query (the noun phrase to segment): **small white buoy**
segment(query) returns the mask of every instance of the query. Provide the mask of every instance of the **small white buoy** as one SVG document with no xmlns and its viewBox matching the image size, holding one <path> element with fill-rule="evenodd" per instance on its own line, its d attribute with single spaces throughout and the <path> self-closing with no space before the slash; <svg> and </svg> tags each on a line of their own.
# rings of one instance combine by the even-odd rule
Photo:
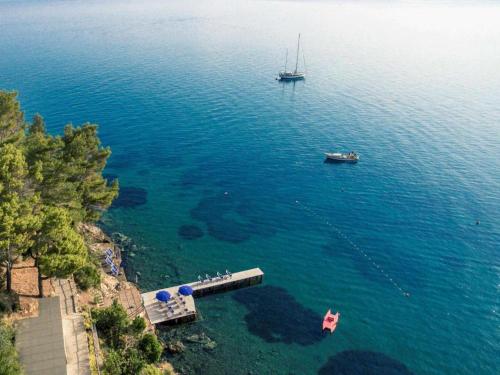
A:
<svg viewBox="0 0 500 375">
<path fill-rule="evenodd" d="M 224 192 L 224 195 L 228 195 L 229 194 L 226 190 L 226 192 Z"/>
</svg>

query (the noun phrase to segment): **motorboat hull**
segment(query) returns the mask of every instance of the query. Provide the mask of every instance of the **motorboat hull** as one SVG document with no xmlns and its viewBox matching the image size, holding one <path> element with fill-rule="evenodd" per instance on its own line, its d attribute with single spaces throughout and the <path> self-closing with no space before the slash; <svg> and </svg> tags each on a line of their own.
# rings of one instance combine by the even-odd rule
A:
<svg viewBox="0 0 500 375">
<path fill-rule="evenodd" d="M 348 163 L 357 163 L 359 159 L 359 155 L 350 156 L 346 154 L 334 153 L 325 153 L 326 161 L 331 162 L 336 162 L 343 163 L 341 162 Z"/>
</svg>

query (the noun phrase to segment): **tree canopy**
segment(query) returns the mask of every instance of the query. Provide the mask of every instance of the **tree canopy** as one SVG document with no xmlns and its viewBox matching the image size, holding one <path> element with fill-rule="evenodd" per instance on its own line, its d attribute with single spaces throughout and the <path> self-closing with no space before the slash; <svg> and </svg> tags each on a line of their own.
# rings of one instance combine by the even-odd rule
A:
<svg viewBox="0 0 500 375">
<path fill-rule="evenodd" d="M 111 153 L 110 149 L 102 146 L 97 133 L 97 125 L 86 123 L 79 127 L 67 125 L 62 136 L 52 135 L 47 132 L 43 117 L 36 113 L 31 124 L 25 122 L 16 93 L 0 91 L 0 266 L 5 269 L 7 280 L 7 289 L 10 290 L 10 272 L 13 262 L 21 255 L 31 256 L 35 259 L 39 272 L 39 289 L 42 296 L 42 277 L 66 277 L 89 265 L 88 253 L 82 236 L 76 229 L 79 223 L 97 221 L 118 194 L 118 183 L 115 179 L 111 184 L 101 175 Z"/>
<path fill-rule="evenodd" d="M 0 146 L 0 264 L 5 267 L 7 279 L 7 290 L 11 290 L 11 270 L 13 263 L 20 255 L 28 250 L 33 243 L 33 233 L 38 224 L 38 221 L 33 209 L 38 200 L 36 195 L 32 194 L 29 188 L 29 184 L 26 178 L 28 174 L 28 168 L 22 151 L 16 146 L 10 143 Z"/>
<path fill-rule="evenodd" d="M 22 138 L 24 133 L 24 118 L 23 114 L 20 110 L 20 104 L 17 100 L 17 93 L 11 92 L 0 91 L 0 144 L 19 142 Z"/>
</svg>

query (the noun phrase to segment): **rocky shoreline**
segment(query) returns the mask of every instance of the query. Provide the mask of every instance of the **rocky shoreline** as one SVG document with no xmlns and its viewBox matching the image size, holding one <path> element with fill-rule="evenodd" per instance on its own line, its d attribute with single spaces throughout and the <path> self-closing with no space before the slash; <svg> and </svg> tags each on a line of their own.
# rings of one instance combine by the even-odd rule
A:
<svg viewBox="0 0 500 375">
<path fill-rule="evenodd" d="M 177 374 L 190 374 L 194 372 L 194 368 L 185 359 L 193 355 L 200 358 L 216 350 L 218 345 L 216 341 L 209 337 L 200 326 L 186 325 L 185 326 L 169 327 L 165 329 L 160 328 L 155 330 L 151 327 L 160 340 L 164 343 L 166 359 L 169 361 L 162 364 L 172 370 L 171 362 L 176 363 L 175 370 Z M 104 251 L 106 247 L 115 246 L 119 251 L 120 257 L 119 261 L 125 269 L 120 270 L 123 274 L 122 279 L 126 280 L 125 276 L 126 270 L 129 265 L 127 263 L 132 261 L 135 256 L 140 256 L 141 252 L 144 248 L 130 237 L 118 232 L 113 232 L 108 235 L 103 229 L 96 226 L 92 226 L 88 228 L 92 233 L 92 237 L 99 240 L 102 245 L 97 246 L 93 245 L 99 251 Z M 133 288 L 139 291 L 137 285 L 130 282 L 126 282 Z M 119 286 L 124 287 L 126 281 L 120 281 Z M 130 269 L 127 275 L 131 276 Z M 111 297 L 115 292 L 110 292 Z M 108 274 L 107 277 L 113 277 Z"/>
<path fill-rule="evenodd" d="M 124 269 L 126 266 L 126 259 L 124 259 L 124 253 L 130 253 L 136 246 L 129 237 L 117 232 L 109 235 L 96 225 L 90 224 L 82 224 L 80 230 L 84 235 L 92 255 L 100 259 L 105 257 L 105 251 L 111 247 L 114 253 L 113 260 L 115 264 L 120 270 L 120 274 L 116 277 L 110 274 L 105 264 L 102 264 L 101 271 L 101 283 L 99 288 L 94 288 L 79 294 L 79 302 L 81 306 L 97 307 L 106 307 L 111 305 L 114 300 L 118 300 L 122 305 L 132 319 L 136 316 L 140 316 L 144 317 L 147 324 L 147 330 L 155 333 L 155 327 L 151 325 L 145 314 L 142 304 L 139 287 L 134 283 L 127 280 Z M 164 361 L 160 364 L 160 368 L 167 371 L 167 373 L 175 375 L 174 369 L 168 361 Z M 170 352 L 171 344 L 166 344 L 165 349 Z"/>
</svg>

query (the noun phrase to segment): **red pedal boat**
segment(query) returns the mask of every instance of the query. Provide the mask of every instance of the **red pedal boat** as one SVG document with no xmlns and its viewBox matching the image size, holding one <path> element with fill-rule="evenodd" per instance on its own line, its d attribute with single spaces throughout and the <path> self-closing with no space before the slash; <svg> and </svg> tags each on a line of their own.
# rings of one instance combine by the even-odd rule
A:
<svg viewBox="0 0 500 375">
<path fill-rule="evenodd" d="M 323 323 L 323 330 L 329 330 L 332 334 L 336 328 L 339 318 L 340 314 L 337 312 L 336 314 L 332 314 L 330 309 L 329 309 L 324 318 Z"/>
</svg>

